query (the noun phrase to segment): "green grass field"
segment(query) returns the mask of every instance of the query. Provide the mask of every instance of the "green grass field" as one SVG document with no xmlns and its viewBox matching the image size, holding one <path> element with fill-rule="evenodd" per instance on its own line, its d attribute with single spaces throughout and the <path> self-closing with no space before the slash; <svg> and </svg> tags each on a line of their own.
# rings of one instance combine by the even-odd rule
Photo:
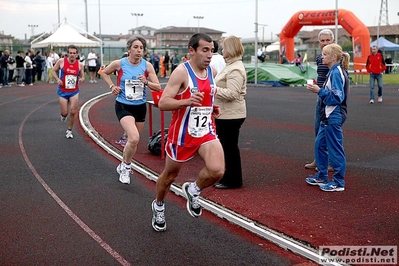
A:
<svg viewBox="0 0 399 266">
<path fill-rule="evenodd" d="M 399 85 L 399 73 L 394 74 L 392 73 L 390 74 L 384 74 L 382 79 L 384 84 L 397 85 Z M 362 84 L 360 83 L 367 84 L 369 83 L 369 74 L 357 75 L 351 74 L 352 80 L 352 82 Z"/>
</svg>

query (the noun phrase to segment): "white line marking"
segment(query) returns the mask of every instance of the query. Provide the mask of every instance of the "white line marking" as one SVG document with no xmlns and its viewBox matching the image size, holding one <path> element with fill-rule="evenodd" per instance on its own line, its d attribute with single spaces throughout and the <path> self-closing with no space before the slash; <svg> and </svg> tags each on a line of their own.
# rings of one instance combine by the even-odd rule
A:
<svg viewBox="0 0 399 266">
<path fill-rule="evenodd" d="M 51 102 L 48 102 L 40 106 L 35 109 L 25 117 L 21 124 L 19 128 L 18 137 L 19 144 L 22 155 L 24 157 L 25 161 L 32 172 L 38 181 L 63 210 L 94 240 L 106 251 L 113 257 L 122 265 L 127 266 L 132 265 L 127 261 L 116 251 L 109 245 L 98 235 L 86 224 L 68 207 L 46 183 L 37 171 L 31 162 L 27 154 L 23 144 L 22 135 L 23 128 L 26 121 L 34 112 Z"/>
</svg>

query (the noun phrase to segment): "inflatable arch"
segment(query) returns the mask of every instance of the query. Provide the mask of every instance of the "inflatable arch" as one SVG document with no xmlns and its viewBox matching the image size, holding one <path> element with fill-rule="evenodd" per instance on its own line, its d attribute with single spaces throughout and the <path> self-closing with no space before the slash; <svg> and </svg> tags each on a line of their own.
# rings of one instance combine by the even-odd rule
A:
<svg viewBox="0 0 399 266">
<path fill-rule="evenodd" d="M 294 53 L 294 38 L 295 36 L 303 26 L 309 26 L 311 25 L 315 26 L 324 25 L 335 25 L 335 14 L 336 10 L 315 10 L 311 11 L 300 11 L 294 14 L 286 25 L 285 25 L 280 34 L 280 54 L 285 55 L 289 61 L 293 61 L 295 56 Z M 352 37 L 353 49 L 353 55 L 351 59 L 354 63 L 354 70 L 361 70 L 366 62 L 370 47 L 370 34 L 368 28 L 350 11 L 342 9 L 338 9 L 338 24 L 342 26 Z"/>
</svg>

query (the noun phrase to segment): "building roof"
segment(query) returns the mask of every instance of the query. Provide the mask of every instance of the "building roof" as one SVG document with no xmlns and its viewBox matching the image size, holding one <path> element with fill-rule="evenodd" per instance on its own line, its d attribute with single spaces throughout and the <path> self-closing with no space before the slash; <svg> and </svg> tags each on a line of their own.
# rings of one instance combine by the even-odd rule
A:
<svg viewBox="0 0 399 266">
<path fill-rule="evenodd" d="M 207 28 L 199 27 L 180 27 L 170 26 L 168 27 L 167 27 L 156 30 L 156 33 L 178 33 L 182 34 L 187 33 L 192 34 L 199 31 L 202 33 L 211 34 L 221 34 L 225 33 L 225 32 Z"/>
</svg>

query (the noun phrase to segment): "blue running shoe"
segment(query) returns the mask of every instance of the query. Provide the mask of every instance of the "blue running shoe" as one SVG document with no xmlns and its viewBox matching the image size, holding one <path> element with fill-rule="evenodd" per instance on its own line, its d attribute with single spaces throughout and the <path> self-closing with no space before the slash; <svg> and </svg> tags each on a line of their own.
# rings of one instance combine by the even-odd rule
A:
<svg viewBox="0 0 399 266">
<path fill-rule="evenodd" d="M 322 191 L 332 192 L 337 191 L 343 191 L 346 189 L 343 187 L 338 185 L 336 182 L 332 181 L 324 185 L 321 185 L 320 188 Z"/>
<path fill-rule="evenodd" d="M 328 179 L 327 178 L 323 179 L 319 178 L 318 174 L 314 174 L 316 175 L 312 175 L 305 179 L 306 182 L 311 185 L 317 185 L 321 186 L 322 185 L 326 185 L 328 183 Z"/>
</svg>

